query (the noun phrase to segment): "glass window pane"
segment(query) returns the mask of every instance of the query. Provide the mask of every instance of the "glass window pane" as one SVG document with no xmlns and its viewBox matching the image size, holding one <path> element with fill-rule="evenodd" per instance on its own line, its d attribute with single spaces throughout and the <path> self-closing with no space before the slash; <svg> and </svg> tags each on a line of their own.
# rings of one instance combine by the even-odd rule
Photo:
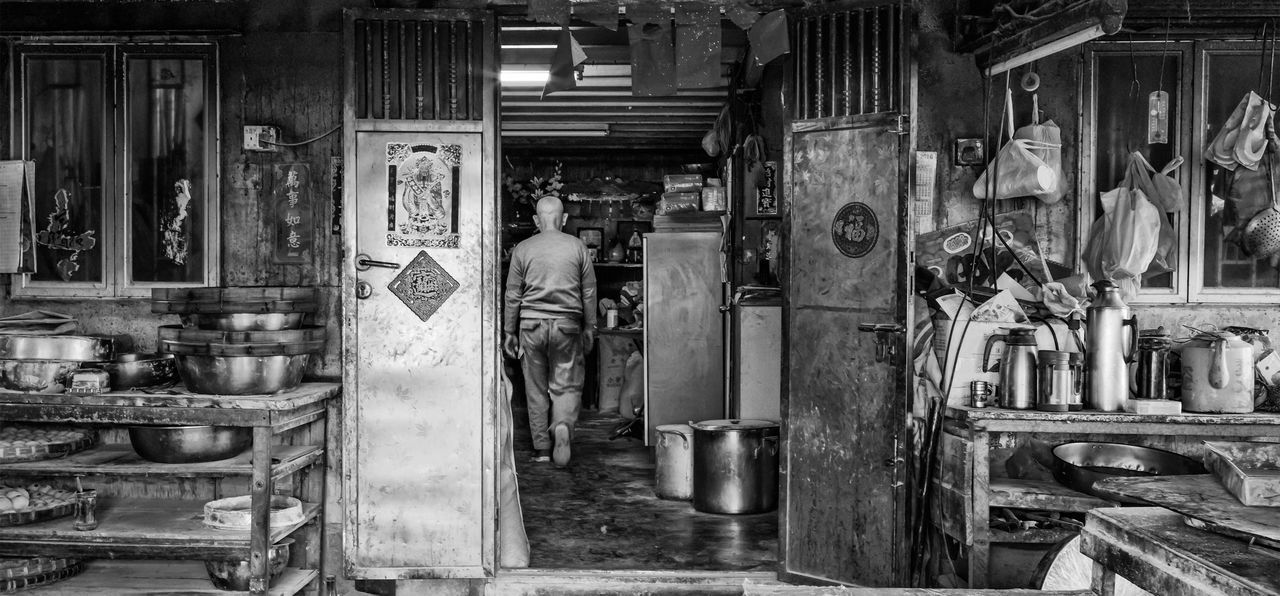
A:
<svg viewBox="0 0 1280 596">
<path fill-rule="evenodd" d="M 1165 53 L 1144 51 L 1096 55 L 1096 125 L 1097 149 L 1095 155 L 1096 188 L 1101 193 L 1117 187 L 1125 176 L 1129 155 L 1138 150 L 1158 169 L 1171 161 L 1181 148 L 1179 90 L 1180 86 L 1181 56 L 1175 49 Z M 1148 144 L 1149 95 L 1158 89 L 1168 93 L 1168 143 Z M 1144 277 L 1143 288 L 1174 288 L 1174 273 L 1154 264 Z M 1176 232 L 1179 223 L 1176 214 L 1166 214 L 1174 233 L 1172 254 L 1177 255 Z M 1095 202 L 1095 213 L 1102 214 L 1101 202 Z"/>
<path fill-rule="evenodd" d="M 1233 172 L 1206 161 L 1205 218 L 1204 272 L 1203 285 L 1207 288 L 1280 288 L 1280 275 L 1268 259 L 1254 259 L 1243 254 L 1237 242 L 1253 213 L 1270 202 L 1264 167 L 1255 172 L 1239 167 Z M 1256 52 L 1208 53 L 1205 58 L 1205 80 L 1206 144 L 1213 141 L 1244 96 L 1259 87 L 1260 58 Z"/>
<path fill-rule="evenodd" d="M 39 281 L 103 282 L 104 277 L 104 254 L 108 248 L 103 240 L 104 212 L 105 127 L 107 120 L 103 94 L 104 63 L 100 56 L 68 57 L 32 57 L 27 58 L 24 84 L 26 156 L 36 162 L 35 207 L 37 238 L 37 270 L 32 279 Z"/>
<path fill-rule="evenodd" d="M 137 282 L 203 282 L 205 252 L 204 223 L 209 203 L 206 193 L 206 113 L 208 109 L 204 60 L 199 58 L 133 57 L 128 60 L 128 133 L 129 138 L 128 185 L 130 228 L 130 280 Z"/>
</svg>

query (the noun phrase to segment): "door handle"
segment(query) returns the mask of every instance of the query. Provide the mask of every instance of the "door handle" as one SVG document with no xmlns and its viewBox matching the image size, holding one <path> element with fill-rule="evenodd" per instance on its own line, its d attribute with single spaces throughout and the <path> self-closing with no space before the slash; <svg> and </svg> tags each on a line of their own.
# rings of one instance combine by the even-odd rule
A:
<svg viewBox="0 0 1280 596">
<path fill-rule="evenodd" d="M 355 267 L 358 271 L 366 271 L 373 267 L 377 267 L 393 269 L 399 269 L 402 265 L 394 262 L 374 260 L 370 258 L 365 254 L 360 254 L 356 256 Z"/>
</svg>

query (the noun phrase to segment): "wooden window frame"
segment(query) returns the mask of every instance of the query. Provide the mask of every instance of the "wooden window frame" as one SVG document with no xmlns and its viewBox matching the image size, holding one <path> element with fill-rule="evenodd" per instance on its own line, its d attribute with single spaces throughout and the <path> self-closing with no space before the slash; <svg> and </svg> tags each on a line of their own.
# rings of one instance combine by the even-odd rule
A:
<svg viewBox="0 0 1280 596">
<path fill-rule="evenodd" d="M 1204 195 L 1206 169 L 1204 160 L 1207 84 L 1206 57 L 1213 53 L 1260 52 L 1261 42 L 1254 40 L 1234 40 L 1178 39 L 1167 41 L 1147 39 L 1095 42 L 1087 45 L 1083 53 L 1083 72 L 1080 89 L 1081 120 L 1079 144 L 1080 192 L 1078 228 L 1078 256 L 1082 256 L 1092 223 L 1100 215 L 1097 204 L 1099 194 L 1110 188 L 1098 188 L 1095 163 L 1097 150 L 1096 57 L 1100 55 L 1127 56 L 1131 51 L 1138 55 L 1159 55 L 1163 49 L 1171 56 L 1181 56 L 1180 80 L 1176 89 L 1166 89 L 1172 94 L 1177 92 L 1179 113 L 1170 119 L 1170 127 L 1178 126 L 1176 153 L 1186 159 L 1176 171 L 1176 178 L 1182 187 L 1186 209 L 1175 218 L 1175 231 L 1178 237 L 1178 266 L 1174 273 L 1173 289 L 1143 287 L 1130 303 L 1154 305 L 1201 304 L 1280 304 L 1280 288 L 1204 287 L 1205 202 Z M 1082 271 L 1084 261 L 1078 259 Z"/>
<path fill-rule="evenodd" d="M 220 275 L 221 232 L 220 221 L 220 69 L 218 47 L 214 41 L 169 38 L 158 39 L 64 38 L 24 38 L 12 46 L 12 154 L 29 160 L 26 75 L 28 58 L 36 57 L 91 55 L 103 57 L 104 134 L 103 189 L 103 224 L 97 239 L 103 249 L 103 277 L 99 282 L 34 281 L 29 274 L 12 274 L 11 297 L 19 299 L 135 298 L 149 298 L 153 287 L 205 287 L 217 285 Z M 141 282 L 131 280 L 132 247 L 129 241 L 132 225 L 129 215 L 130 195 L 129 180 L 131 161 L 130 132 L 127 125 L 129 113 L 128 61 L 137 57 L 196 58 L 204 60 L 205 91 L 204 138 L 203 231 L 203 279 L 191 282 Z"/>
</svg>

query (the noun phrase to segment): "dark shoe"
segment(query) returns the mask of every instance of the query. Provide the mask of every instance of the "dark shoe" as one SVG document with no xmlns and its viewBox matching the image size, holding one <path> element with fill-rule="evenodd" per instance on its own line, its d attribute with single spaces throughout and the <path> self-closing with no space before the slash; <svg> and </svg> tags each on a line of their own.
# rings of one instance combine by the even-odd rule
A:
<svg viewBox="0 0 1280 596">
<path fill-rule="evenodd" d="M 531 459 L 534 462 L 549 462 L 551 459 L 551 450 L 547 449 L 536 449 Z"/>
<path fill-rule="evenodd" d="M 552 459 L 556 466 L 561 467 L 565 467 L 569 462 L 571 453 L 570 448 L 570 431 L 566 424 L 560 424 L 553 429 L 554 441 L 554 447 L 552 453 Z"/>
</svg>

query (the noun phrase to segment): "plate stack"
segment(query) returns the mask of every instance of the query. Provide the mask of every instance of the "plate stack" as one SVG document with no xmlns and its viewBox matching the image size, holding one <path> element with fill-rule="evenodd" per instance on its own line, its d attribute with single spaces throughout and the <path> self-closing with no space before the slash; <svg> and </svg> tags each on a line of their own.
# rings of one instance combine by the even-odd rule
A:
<svg viewBox="0 0 1280 596">
<path fill-rule="evenodd" d="M 152 312 L 182 315 L 183 324 L 159 327 L 159 348 L 161 352 L 175 354 L 179 374 L 188 390 L 199 393 L 226 395 L 268 394 L 291 389 L 301 383 L 310 355 L 324 350 L 325 330 L 321 327 L 302 325 L 305 317 L 317 309 L 318 293 L 315 288 L 269 287 L 229 287 L 215 288 L 154 289 L 152 300 Z"/>
</svg>

